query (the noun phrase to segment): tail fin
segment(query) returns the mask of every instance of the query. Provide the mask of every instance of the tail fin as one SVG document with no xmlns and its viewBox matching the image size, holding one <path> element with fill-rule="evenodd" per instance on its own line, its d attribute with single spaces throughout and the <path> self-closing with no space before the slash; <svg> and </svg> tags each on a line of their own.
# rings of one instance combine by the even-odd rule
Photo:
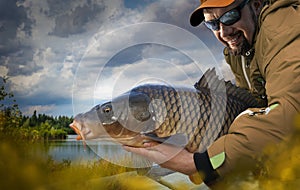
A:
<svg viewBox="0 0 300 190">
<path fill-rule="evenodd" d="M 194 84 L 194 86 L 196 89 L 201 91 L 205 89 L 206 90 L 212 91 L 216 93 L 220 93 L 220 92 L 224 91 L 224 86 L 226 89 L 226 95 L 237 99 L 244 103 L 250 107 L 255 107 L 258 105 L 257 101 L 248 90 L 241 88 L 238 87 L 233 84 L 229 81 L 225 81 L 224 79 L 219 79 L 218 75 L 216 73 L 215 68 L 211 68 L 213 69 L 208 69 L 199 80 L 199 81 Z"/>
</svg>

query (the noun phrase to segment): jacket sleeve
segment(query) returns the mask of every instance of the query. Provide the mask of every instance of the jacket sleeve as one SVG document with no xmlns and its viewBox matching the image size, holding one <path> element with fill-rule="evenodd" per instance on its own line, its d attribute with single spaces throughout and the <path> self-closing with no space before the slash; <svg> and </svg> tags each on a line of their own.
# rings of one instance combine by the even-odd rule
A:
<svg viewBox="0 0 300 190">
<path fill-rule="evenodd" d="M 299 7 L 298 9 L 298 18 L 294 19 L 293 27 L 287 29 L 288 26 L 283 27 L 282 31 L 275 30 L 280 26 L 273 26 L 273 29 L 270 25 L 261 31 L 261 35 L 269 35 L 267 36 L 261 36 L 262 41 L 257 42 L 262 44 L 261 49 L 256 48 L 259 52 L 260 56 L 255 56 L 255 60 L 260 67 L 260 70 L 266 81 L 266 92 L 268 96 L 268 108 L 273 108 L 262 114 L 249 115 L 248 113 L 242 114 L 235 119 L 230 128 L 229 133 L 216 140 L 207 150 L 202 156 L 207 155 L 207 159 L 195 159 L 195 164 L 198 170 L 204 174 L 204 179 L 205 183 L 210 183 L 218 177 L 208 178 L 210 176 L 216 176 L 215 172 L 220 176 L 224 176 L 234 169 L 247 166 L 251 167 L 250 163 L 254 163 L 255 159 L 260 155 L 265 147 L 284 140 L 293 130 L 293 124 L 294 118 L 300 111 L 300 55 L 298 50 L 300 49 L 300 30 Z M 202 169 L 210 167 L 198 167 L 201 165 L 212 165 L 211 159 L 222 152 L 225 153 L 225 158 L 219 161 L 219 167 L 212 169 Z M 289 15 L 293 11 L 291 7 L 286 9 L 280 14 Z M 257 112 L 263 108 L 250 108 L 248 112 Z M 200 160 L 208 160 L 201 163 Z M 282 26 L 282 22 L 277 23 Z M 276 14 L 273 14 L 276 20 Z"/>
<path fill-rule="evenodd" d="M 204 175 L 203 181 L 208 185 L 212 184 L 220 176 L 222 177 L 236 168 L 249 169 L 255 165 L 255 161 L 266 146 L 282 141 L 292 132 L 292 124 L 294 117 L 300 110 L 299 105 L 295 106 L 288 99 L 284 98 L 278 99 L 277 106 L 266 114 L 251 115 L 247 113 L 240 115 L 232 124 L 228 134 L 223 136 L 217 140 L 203 153 L 194 153 L 194 159 L 197 170 Z M 225 155 L 224 159 L 219 160 L 218 167 L 213 167 L 214 163 L 211 159 L 223 153 Z M 248 111 L 258 112 L 261 108 L 253 108 Z M 299 83 L 297 88 L 300 87 Z M 297 97 L 300 97 L 299 93 Z M 300 69 L 298 73 L 300 74 Z"/>
</svg>

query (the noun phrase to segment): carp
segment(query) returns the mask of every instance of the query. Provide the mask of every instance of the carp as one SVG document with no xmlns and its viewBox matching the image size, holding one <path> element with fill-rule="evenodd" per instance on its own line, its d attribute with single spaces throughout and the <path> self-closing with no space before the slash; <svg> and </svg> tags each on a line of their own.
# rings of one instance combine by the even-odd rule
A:
<svg viewBox="0 0 300 190">
<path fill-rule="evenodd" d="M 144 142 L 155 141 L 161 143 L 167 143 L 185 148 L 190 152 L 203 151 L 218 138 L 227 133 L 231 124 L 238 115 L 249 107 L 257 107 L 257 100 L 246 90 L 235 86 L 229 81 L 225 81 L 217 76 L 214 68 L 206 71 L 199 81 L 192 88 L 184 87 L 175 87 L 159 84 L 146 84 L 138 86 L 106 103 L 97 105 L 87 112 L 76 115 L 70 126 L 78 135 L 77 140 L 108 140 L 117 142 L 129 146 L 142 147 Z"/>
</svg>

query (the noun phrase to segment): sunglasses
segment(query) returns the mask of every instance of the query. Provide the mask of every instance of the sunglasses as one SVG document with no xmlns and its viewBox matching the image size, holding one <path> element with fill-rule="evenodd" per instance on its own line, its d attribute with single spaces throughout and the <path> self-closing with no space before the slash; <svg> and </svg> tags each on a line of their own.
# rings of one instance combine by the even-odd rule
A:
<svg viewBox="0 0 300 190">
<path fill-rule="evenodd" d="M 220 30 L 220 23 L 224 24 L 225 26 L 229 26 L 239 21 L 241 17 L 241 10 L 249 1 L 250 0 L 245 0 L 235 8 L 230 10 L 226 12 L 221 16 L 219 18 L 208 21 L 204 21 L 205 26 L 211 30 L 217 31 Z"/>
</svg>

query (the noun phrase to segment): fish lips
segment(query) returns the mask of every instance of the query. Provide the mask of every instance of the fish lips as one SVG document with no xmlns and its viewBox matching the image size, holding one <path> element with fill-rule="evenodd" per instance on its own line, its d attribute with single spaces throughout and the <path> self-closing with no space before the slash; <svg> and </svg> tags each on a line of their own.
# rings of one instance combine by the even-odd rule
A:
<svg viewBox="0 0 300 190">
<path fill-rule="evenodd" d="M 101 134 L 94 134 L 92 130 L 87 127 L 85 127 L 85 123 L 83 122 L 77 122 L 75 119 L 72 123 L 68 126 L 73 129 L 73 130 L 77 135 L 76 140 L 87 140 L 103 138 L 111 138 L 111 136 L 110 135 L 105 133 Z"/>
<path fill-rule="evenodd" d="M 83 123 L 79 123 L 75 121 L 72 121 L 74 122 L 69 125 L 74 131 L 77 135 L 76 140 L 85 140 L 91 138 L 90 136 L 92 135 L 92 131 L 88 128 L 84 127 L 84 124 Z"/>
<path fill-rule="evenodd" d="M 84 136 L 80 130 L 77 126 L 78 126 L 77 122 L 73 121 L 74 122 L 70 124 L 69 127 L 73 129 L 73 130 L 77 135 L 76 140 L 81 140 L 85 139 Z"/>
</svg>

